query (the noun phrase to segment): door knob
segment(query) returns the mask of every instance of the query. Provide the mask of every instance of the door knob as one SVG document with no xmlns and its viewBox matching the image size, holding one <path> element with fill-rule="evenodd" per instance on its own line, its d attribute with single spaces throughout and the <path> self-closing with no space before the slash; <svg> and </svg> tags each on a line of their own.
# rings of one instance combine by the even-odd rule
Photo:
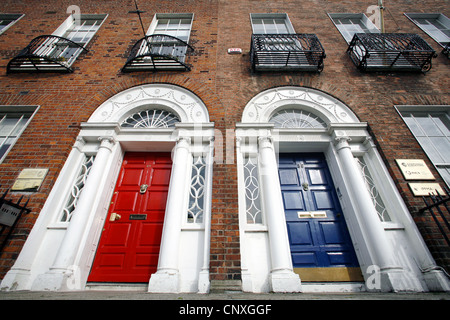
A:
<svg viewBox="0 0 450 320">
<path fill-rule="evenodd" d="M 142 184 L 140 187 L 140 193 L 143 194 L 147 191 L 148 185 L 146 184 Z"/>
<path fill-rule="evenodd" d="M 307 182 L 303 182 L 305 183 L 302 183 L 302 186 L 304 191 L 308 191 L 309 189 L 309 184 Z"/>
<path fill-rule="evenodd" d="M 116 213 L 111 213 L 110 220 L 111 221 L 116 221 L 120 219 L 121 219 L 121 215 Z"/>
</svg>

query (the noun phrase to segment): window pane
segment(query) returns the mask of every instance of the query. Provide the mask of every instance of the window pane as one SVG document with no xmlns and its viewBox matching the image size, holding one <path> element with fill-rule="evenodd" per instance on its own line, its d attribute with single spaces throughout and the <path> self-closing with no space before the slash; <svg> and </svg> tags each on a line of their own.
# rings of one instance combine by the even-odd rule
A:
<svg viewBox="0 0 450 320">
<path fill-rule="evenodd" d="M 425 151 L 432 162 L 436 163 L 442 162 L 442 158 L 438 151 L 432 143 L 432 141 L 427 137 L 416 137 L 422 147 Z"/>
<path fill-rule="evenodd" d="M 424 134 L 424 133 L 414 118 L 411 114 L 407 114 L 409 115 L 403 115 L 404 119 L 404 120 L 408 126 L 415 136 L 423 136 Z"/>
<path fill-rule="evenodd" d="M 0 124 L 0 136 L 14 136 L 18 134 L 25 125 L 29 118 L 25 118 L 21 120 L 20 118 L 7 117 L 7 118 L 3 120 Z"/>
<path fill-rule="evenodd" d="M 439 129 L 445 136 L 450 137 L 450 122 L 446 115 L 444 114 L 439 114 L 433 117 L 434 120 Z"/>
<path fill-rule="evenodd" d="M 0 160 L 3 157 L 11 145 L 6 143 L 4 144 L 2 144 L 4 140 L 5 139 L 0 139 Z"/>
<path fill-rule="evenodd" d="M 265 32 L 264 27 L 262 23 L 262 19 L 253 19 L 252 24 L 253 22 L 253 30 L 255 34 L 264 34 Z"/>
<path fill-rule="evenodd" d="M 289 33 L 288 29 L 286 25 L 286 23 L 284 19 L 277 19 L 274 21 L 276 26 L 277 32 L 279 34 Z"/>
<path fill-rule="evenodd" d="M 447 168 L 442 168 L 438 167 L 437 169 L 442 178 L 448 183 L 446 184 L 450 184 L 450 168 L 446 167 Z"/>
<path fill-rule="evenodd" d="M 434 146 L 438 152 L 440 156 L 440 160 L 436 160 L 436 162 L 445 163 L 450 163 L 450 143 L 449 138 L 445 137 L 430 137 L 429 139 Z"/>
<path fill-rule="evenodd" d="M 432 118 L 427 115 L 418 115 L 420 116 L 415 115 L 415 118 L 418 123 L 421 127 L 424 132 L 429 136 L 441 136 L 443 135 L 441 131 L 436 125 Z"/>
</svg>

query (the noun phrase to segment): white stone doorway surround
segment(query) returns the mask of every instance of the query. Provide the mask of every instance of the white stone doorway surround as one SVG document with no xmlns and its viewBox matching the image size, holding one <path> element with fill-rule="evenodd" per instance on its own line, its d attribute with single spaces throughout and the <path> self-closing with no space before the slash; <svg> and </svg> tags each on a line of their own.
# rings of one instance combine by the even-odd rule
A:
<svg viewBox="0 0 450 320">
<path fill-rule="evenodd" d="M 157 272 L 153 274 L 148 284 L 148 292 L 209 292 L 209 257 L 212 165 L 213 158 L 214 126 L 209 121 L 209 115 L 206 106 L 195 94 L 178 86 L 166 84 L 149 84 L 131 88 L 117 94 L 106 101 L 95 111 L 87 122 L 81 124 L 81 130 L 70 154 L 15 264 L 1 283 L 2 290 L 83 290 L 87 288 L 87 280 L 121 165 L 125 152 L 172 152 L 173 164 Z M 141 125 L 134 128 L 122 127 L 121 123 L 130 116 L 149 109 L 161 110 L 176 117 L 178 122 L 171 127 L 159 118 L 150 125 Z M 194 175 L 193 170 L 202 171 L 200 175 Z M 195 210 L 189 207 L 193 202 L 196 206 Z M 191 185 L 194 176 L 195 186 Z M 191 215 L 188 219 L 188 210 Z"/>
<path fill-rule="evenodd" d="M 367 124 L 360 122 L 356 116 L 344 103 L 319 90 L 295 86 L 272 88 L 258 94 L 245 106 L 241 123 L 236 124 L 241 256 L 243 290 L 249 292 L 363 291 L 411 291 L 416 292 L 449 290 L 449 281 L 436 265 L 388 172 L 367 130 Z M 278 173 L 277 156 L 278 152 L 323 152 L 326 158 L 365 281 L 360 283 L 304 283 L 293 271 Z M 284 113 L 279 121 L 274 121 L 274 115 Z"/>
</svg>

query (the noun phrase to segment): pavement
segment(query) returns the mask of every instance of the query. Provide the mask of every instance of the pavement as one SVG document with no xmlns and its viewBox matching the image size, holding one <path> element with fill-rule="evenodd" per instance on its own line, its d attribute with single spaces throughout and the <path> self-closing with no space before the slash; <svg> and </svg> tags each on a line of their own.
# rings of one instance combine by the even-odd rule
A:
<svg viewBox="0 0 450 320">
<path fill-rule="evenodd" d="M 171 294 L 160 294 L 144 292 L 128 291 L 103 291 L 90 290 L 86 291 L 54 292 L 43 291 L 44 292 L 18 291 L 6 291 L 0 292 L 0 300 L 107 300 L 148 300 L 171 301 L 238 301 L 242 300 L 255 301 L 291 301 L 306 300 L 310 301 L 315 300 L 350 300 L 354 301 L 367 300 L 382 300 L 386 301 L 399 300 L 411 301 L 426 300 L 450 300 L 450 293 L 370 293 L 366 292 L 350 293 L 291 293 L 287 294 L 279 293 L 270 293 L 260 294 L 246 293 L 238 291 L 227 291 L 218 293 L 202 294 L 191 294 L 187 293 Z"/>
</svg>

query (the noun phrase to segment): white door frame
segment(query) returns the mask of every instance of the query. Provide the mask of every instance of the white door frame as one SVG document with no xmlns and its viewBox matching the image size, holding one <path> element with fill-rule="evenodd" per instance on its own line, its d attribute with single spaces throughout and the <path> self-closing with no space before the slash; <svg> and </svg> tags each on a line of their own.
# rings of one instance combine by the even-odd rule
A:
<svg viewBox="0 0 450 320">
<path fill-rule="evenodd" d="M 366 123 L 361 123 L 353 112 L 344 103 L 321 91 L 302 87 L 279 87 L 264 91 L 254 97 L 245 107 L 241 122 L 236 126 L 241 250 L 243 290 L 253 292 L 282 291 L 280 292 L 369 290 L 378 291 L 418 291 L 439 290 L 448 287 L 448 281 L 441 271 L 436 271 L 436 265 L 416 227 L 368 132 Z M 339 285 L 328 283 L 317 285 L 303 283 L 293 274 L 292 263 L 288 263 L 289 246 L 277 170 L 276 157 L 279 152 L 324 152 L 327 161 L 365 281 L 355 285 Z M 283 108 L 303 110 L 317 115 L 327 124 L 327 128 L 276 128 L 270 122 L 271 116 Z M 372 195 L 367 187 L 367 179 L 355 160 L 356 156 L 361 157 L 371 172 L 374 184 L 382 196 L 390 217 L 389 221 L 382 221 L 375 208 Z M 262 219 L 248 223 L 249 193 L 256 195 L 254 183 L 258 180 L 259 200 L 252 199 L 252 205 L 259 201 Z M 257 177 L 251 177 L 247 166 L 249 156 L 257 158 Z M 277 275 L 280 263 L 286 276 L 282 279 Z M 253 183 L 249 190 L 250 179 Z"/>
<path fill-rule="evenodd" d="M 128 89 L 117 94 L 100 105 L 87 122 L 81 124 L 81 130 L 70 154 L 15 264 L 7 274 L 1 284 L 2 290 L 82 290 L 86 288 L 86 283 L 95 254 L 125 152 L 173 152 L 173 164 L 158 269 L 149 282 L 148 290 L 154 292 L 209 292 L 209 255 L 213 143 L 214 139 L 214 125 L 210 123 L 207 108 L 201 100 L 191 92 L 175 85 L 149 84 Z M 205 174 L 203 219 L 198 223 L 190 223 L 187 218 L 193 154 L 205 156 Z M 119 125 L 130 115 L 150 107 L 166 110 L 178 115 L 180 122 L 171 128 L 126 128 Z M 61 221 L 62 212 L 75 185 L 86 157 L 96 156 L 89 173 L 82 177 L 85 181 L 70 221 Z"/>
</svg>

